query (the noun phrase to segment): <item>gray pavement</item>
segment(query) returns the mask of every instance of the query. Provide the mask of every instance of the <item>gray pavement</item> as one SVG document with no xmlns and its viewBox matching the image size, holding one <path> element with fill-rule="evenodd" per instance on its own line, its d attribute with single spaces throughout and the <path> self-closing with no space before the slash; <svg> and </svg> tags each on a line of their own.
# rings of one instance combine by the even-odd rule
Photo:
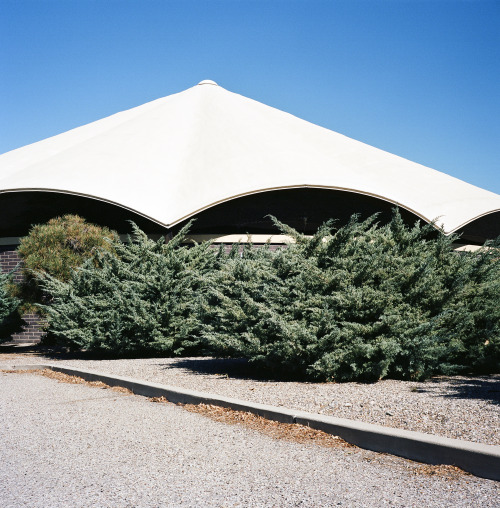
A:
<svg viewBox="0 0 500 508">
<path fill-rule="evenodd" d="M 247 428 L 215 422 L 171 404 L 155 404 L 142 397 L 126 395 L 82 385 L 68 385 L 35 375 L 0 374 L 0 507 L 119 507 L 290 506 L 440 506 L 498 506 L 500 483 L 463 474 L 453 478 L 424 475 L 410 461 L 358 449 L 332 449 L 275 440 Z"/>
</svg>

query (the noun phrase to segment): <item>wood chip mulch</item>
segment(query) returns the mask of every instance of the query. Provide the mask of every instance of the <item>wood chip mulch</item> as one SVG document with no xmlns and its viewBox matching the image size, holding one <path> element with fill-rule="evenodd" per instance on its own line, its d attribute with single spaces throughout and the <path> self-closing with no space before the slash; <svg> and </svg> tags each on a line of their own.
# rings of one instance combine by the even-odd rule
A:
<svg viewBox="0 0 500 508">
<path fill-rule="evenodd" d="M 237 411 L 222 407 L 213 405 L 201 404 L 196 405 L 190 404 L 179 404 L 185 409 L 191 412 L 197 413 L 216 421 L 234 425 L 241 425 L 258 431 L 275 439 L 282 439 L 302 444 L 313 444 L 325 447 L 346 448 L 358 448 L 353 445 L 348 443 L 339 437 L 299 424 L 290 424 L 269 420 L 249 412 Z"/>
<path fill-rule="evenodd" d="M 190 412 L 197 413 L 219 422 L 236 425 L 242 425 L 258 431 L 275 439 L 282 439 L 302 444 L 311 444 L 324 447 L 350 449 L 348 454 L 356 452 L 365 453 L 362 449 L 345 441 L 341 438 L 300 424 L 289 424 L 272 421 L 248 412 L 236 411 L 218 406 L 202 404 L 197 405 L 189 404 L 177 404 Z M 420 463 L 406 459 L 406 467 L 414 474 L 445 477 L 451 480 L 460 476 L 470 474 L 457 467 L 450 465 L 433 465 Z M 362 457 L 366 462 L 385 462 L 392 459 L 392 455 L 381 453 L 374 455 Z M 153 402 L 169 402 L 163 397 L 153 399 Z"/>
</svg>

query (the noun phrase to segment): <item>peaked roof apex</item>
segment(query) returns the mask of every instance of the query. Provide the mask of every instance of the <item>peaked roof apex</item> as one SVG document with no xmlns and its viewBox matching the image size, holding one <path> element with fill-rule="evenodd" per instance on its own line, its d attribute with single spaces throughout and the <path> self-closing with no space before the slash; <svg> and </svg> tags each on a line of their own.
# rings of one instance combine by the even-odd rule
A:
<svg viewBox="0 0 500 508">
<path fill-rule="evenodd" d="M 207 79 L 199 82 L 198 85 L 213 85 L 218 86 L 218 85 L 215 81 Z"/>
</svg>

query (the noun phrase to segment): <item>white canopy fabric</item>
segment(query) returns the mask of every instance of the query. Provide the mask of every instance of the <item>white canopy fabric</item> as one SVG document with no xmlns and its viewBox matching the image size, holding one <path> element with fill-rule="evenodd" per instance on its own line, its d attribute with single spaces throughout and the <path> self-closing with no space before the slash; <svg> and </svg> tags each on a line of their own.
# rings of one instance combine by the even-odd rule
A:
<svg viewBox="0 0 500 508">
<path fill-rule="evenodd" d="M 207 80 L 187 90 L 137 107 L 4 154 L 0 156 L 0 191 L 47 190 L 89 196 L 130 209 L 168 227 L 204 209 L 233 198 L 267 190 L 307 187 L 339 189 L 374 196 L 408 209 L 427 221 L 439 218 L 438 222 L 448 234 L 482 215 L 500 210 L 500 195 L 479 188 L 442 173 L 370 146 L 224 89 L 212 81 Z"/>
</svg>

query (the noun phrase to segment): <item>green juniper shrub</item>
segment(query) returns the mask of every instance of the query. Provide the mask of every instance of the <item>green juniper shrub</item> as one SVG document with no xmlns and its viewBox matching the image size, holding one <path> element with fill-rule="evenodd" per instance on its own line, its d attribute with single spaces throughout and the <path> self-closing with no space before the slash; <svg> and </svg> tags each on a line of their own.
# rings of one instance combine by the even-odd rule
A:
<svg viewBox="0 0 500 508">
<path fill-rule="evenodd" d="M 152 241 L 134 225 L 134 238 L 127 243 L 114 242 L 112 251 L 98 251 L 81 267 L 73 271 L 70 280 L 65 282 L 46 275 L 41 279 L 44 290 L 51 296 L 52 304 L 44 307 L 49 319 L 49 332 L 58 338 L 61 343 L 76 349 L 83 349 L 101 354 L 126 355 L 162 353 L 166 355 L 197 352 L 199 344 L 195 338 L 199 332 L 199 324 L 194 309 L 200 296 L 204 273 L 215 269 L 219 258 L 218 254 L 210 249 L 209 244 L 196 245 L 190 248 L 180 245 L 188 229 L 189 224 L 167 244 L 163 239 Z"/>
<path fill-rule="evenodd" d="M 97 250 L 112 250 L 112 245 L 109 241 L 116 241 L 118 237 L 116 233 L 107 228 L 88 223 L 82 218 L 76 215 L 66 215 L 50 219 L 47 223 L 33 226 L 27 236 L 21 239 L 20 244 L 17 250 L 22 262 L 22 270 L 23 280 L 14 292 L 23 300 L 25 310 L 30 310 L 35 303 L 47 303 L 46 295 L 40 286 L 38 274 L 45 273 L 62 281 L 68 281 L 74 268 L 79 266 Z"/>
<path fill-rule="evenodd" d="M 449 313 L 443 326 L 452 331 L 447 353 L 448 362 L 469 368 L 476 372 L 490 373 L 500 371 L 500 237 L 495 241 L 488 242 L 480 252 L 461 254 L 461 262 L 460 270 L 456 275 L 455 286 L 461 286 L 461 291 L 455 291 L 454 296 L 449 305 Z"/>
<path fill-rule="evenodd" d="M 498 371 L 500 363 L 500 245 L 498 241 L 476 252 L 459 254 L 452 249 L 455 238 L 442 235 L 432 225 L 407 227 L 396 209 L 390 224 L 378 226 L 375 216 L 362 222 L 354 215 L 346 226 L 336 228 L 328 221 L 310 238 L 275 220 L 277 227 L 295 239 L 295 243 L 274 252 L 268 246 L 260 248 L 235 244 L 227 255 L 223 247 L 216 251 L 207 243 L 188 248 L 182 244 L 188 225 L 169 243 L 151 241 L 135 226 L 135 241 L 125 244 L 114 242 L 111 251 L 98 251 L 65 282 L 48 275 L 42 276 L 42 285 L 53 303 L 45 307 L 49 317 L 50 331 L 71 347 L 123 355 L 142 353 L 179 354 L 210 354 L 225 357 L 242 357 L 278 376 L 325 381 L 373 381 L 387 377 L 406 379 L 423 379 L 437 373 L 449 374 L 471 370 L 489 372 Z"/>
<path fill-rule="evenodd" d="M 20 303 L 19 299 L 11 295 L 10 287 L 12 284 L 13 271 L 4 274 L 0 269 L 0 342 L 4 342 L 10 338 L 12 334 L 19 330 L 23 322 L 20 315 L 17 311 Z"/>
<path fill-rule="evenodd" d="M 208 346 L 219 355 L 245 357 L 279 375 L 326 381 L 373 381 L 386 377 L 406 379 L 423 379 L 435 373 L 453 373 L 483 365 L 495 370 L 499 363 L 499 337 L 500 267 L 496 248 L 458 255 L 451 246 L 456 237 L 437 234 L 433 225 L 407 227 L 404 223 L 396 210 L 389 225 L 378 227 L 374 217 L 362 222 L 354 215 L 347 225 L 337 229 L 328 221 L 311 239 L 274 220 L 284 233 L 293 236 L 296 243 L 274 253 L 267 249 L 245 249 L 241 256 L 229 256 L 208 287 L 207 301 L 198 311 L 203 324 L 202 335 Z"/>
</svg>

